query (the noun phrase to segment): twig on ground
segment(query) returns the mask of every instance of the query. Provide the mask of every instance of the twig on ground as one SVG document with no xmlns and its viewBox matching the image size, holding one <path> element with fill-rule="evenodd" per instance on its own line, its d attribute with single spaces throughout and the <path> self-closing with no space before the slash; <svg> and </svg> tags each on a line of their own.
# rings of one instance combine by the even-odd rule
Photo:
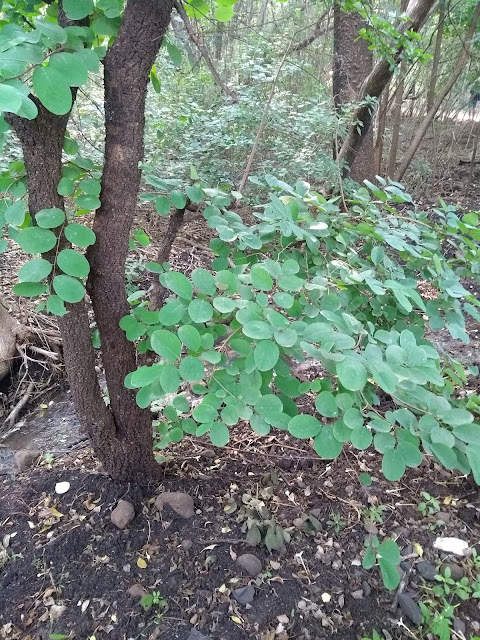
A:
<svg viewBox="0 0 480 640">
<path fill-rule="evenodd" d="M 9 423 L 9 426 L 12 427 L 22 408 L 26 405 L 32 394 L 35 387 L 35 382 L 30 382 L 25 393 L 21 398 L 5 420 L 5 423 Z"/>
</svg>

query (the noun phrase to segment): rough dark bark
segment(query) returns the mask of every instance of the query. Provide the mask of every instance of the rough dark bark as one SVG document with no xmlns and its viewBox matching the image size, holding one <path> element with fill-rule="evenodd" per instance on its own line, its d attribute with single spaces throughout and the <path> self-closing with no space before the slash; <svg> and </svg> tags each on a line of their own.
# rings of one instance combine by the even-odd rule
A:
<svg viewBox="0 0 480 640">
<path fill-rule="evenodd" d="M 373 117 L 371 110 L 366 104 L 361 104 L 352 115 L 352 123 L 338 155 L 339 159 L 344 161 L 347 166 L 351 166 L 357 155 L 363 140 L 369 131 Z M 366 97 L 379 98 L 394 73 L 394 66 L 387 60 L 383 59 L 376 63 L 368 77 L 364 80 L 356 98 L 357 103 L 362 103 Z M 403 33 L 407 30 L 420 31 L 438 0 L 411 0 L 406 12 L 408 19 L 398 30 Z M 398 47 L 395 56 L 395 64 L 399 64 L 403 47 Z M 359 122 L 362 127 L 357 127 Z"/>
<path fill-rule="evenodd" d="M 185 209 L 175 209 L 171 214 L 169 218 L 169 223 L 166 231 L 163 236 L 162 241 L 157 253 L 156 261 L 161 264 L 168 261 L 173 243 L 184 221 Z M 164 302 L 165 296 L 168 291 L 160 282 L 158 278 L 155 278 L 150 299 L 151 304 L 150 309 L 155 310 L 160 309 Z"/>
<path fill-rule="evenodd" d="M 359 30 L 365 27 L 365 22 L 357 12 L 342 12 L 340 0 L 336 0 L 334 4 L 334 45 L 333 68 L 333 95 L 335 108 L 338 113 L 342 112 L 343 105 L 354 103 L 359 92 L 363 79 L 368 76 L 371 71 L 373 62 L 373 56 L 367 41 L 359 38 Z M 350 177 L 359 182 L 365 179 L 373 180 L 375 173 L 373 142 L 373 130 L 363 137 L 361 145 L 361 151 L 350 166 Z"/>
<path fill-rule="evenodd" d="M 136 353 L 134 345 L 126 341 L 124 333 L 119 324 L 121 318 L 129 313 L 125 284 L 125 262 L 128 250 L 128 243 L 136 206 L 140 179 L 139 163 L 144 155 L 143 139 L 145 119 L 144 109 L 149 74 L 169 23 L 174 0 L 128 0 L 118 37 L 107 53 L 104 64 L 106 136 L 100 208 L 96 213 L 94 227 L 97 239 L 89 252 L 91 270 L 89 282 L 93 307 L 102 343 L 102 355 L 116 432 L 116 440 L 107 462 L 107 471 L 117 479 L 142 479 L 155 476 L 158 469 L 152 453 L 152 430 L 150 413 L 137 407 L 134 393 L 124 388 L 124 377 L 136 368 Z"/>
<path fill-rule="evenodd" d="M 441 52 L 443 36 L 443 31 L 445 20 L 446 9 L 445 0 L 440 0 L 438 22 L 434 56 L 432 65 L 432 69 L 428 91 L 427 98 L 427 112 L 429 111 L 433 104 L 435 96 Z"/>
</svg>

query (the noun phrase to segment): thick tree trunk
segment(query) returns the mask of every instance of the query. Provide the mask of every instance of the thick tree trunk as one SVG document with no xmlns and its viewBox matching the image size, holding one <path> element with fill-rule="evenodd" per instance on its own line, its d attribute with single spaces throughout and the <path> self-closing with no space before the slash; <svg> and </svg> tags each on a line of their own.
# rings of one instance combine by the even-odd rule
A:
<svg viewBox="0 0 480 640">
<path fill-rule="evenodd" d="M 338 155 L 339 159 L 344 161 L 348 166 L 352 165 L 357 155 L 363 140 L 366 136 L 370 128 L 373 115 L 371 109 L 366 104 L 362 104 L 353 111 L 352 122 Z M 385 88 L 388 84 L 394 72 L 394 68 L 388 60 L 383 59 L 376 63 L 372 71 L 364 81 L 356 97 L 356 102 L 361 103 L 369 96 L 373 98 L 379 98 Z M 437 0 L 411 0 L 407 9 L 408 20 L 398 30 L 403 33 L 407 30 L 418 31 L 422 28 Z M 400 63 L 400 56 L 404 47 L 398 47 L 395 56 L 396 65 Z"/>
<path fill-rule="evenodd" d="M 473 13 L 471 22 L 465 39 L 462 43 L 456 65 L 452 73 L 436 97 L 432 106 L 415 133 L 414 137 L 395 175 L 395 180 L 399 181 L 402 179 L 438 110 L 449 93 L 462 72 L 470 52 L 471 45 L 480 16 L 480 3 L 477 3 Z"/>
<path fill-rule="evenodd" d="M 368 76 L 372 69 L 373 57 L 367 41 L 359 38 L 359 30 L 365 27 L 365 22 L 358 13 L 342 11 L 340 0 L 336 0 L 334 4 L 334 35 L 333 80 L 333 95 L 335 108 L 337 112 L 341 113 L 343 105 L 354 103 L 359 92 L 363 79 Z M 365 179 L 373 180 L 375 173 L 373 143 L 373 130 L 362 138 L 361 151 L 353 162 L 350 168 L 350 177 L 359 182 Z"/>
<path fill-rule="evenodd" d="M 129 0 L 125 9 L 123 20 L 117 39 L 107 52 L 104 64 L 106 130 L 105 153 L 101 195 L 101 206 L 95 215 L 94 229 L 97 239 L 88 254 L 91 267 L 89 288 L 102 346 L 102 356 L 116 431 L 116 447 L 107 461 L 107 471 L 115 478 L 126 479 L 152 477 L 157 469 L 152 450 L 152 430 L 150 413 L 137 407 L 134 393 L 124 387 L 125 376 L 136 368 L 136 352 L 134 344 L 126 341 L 124 332 L 119 325 L 121 318 L 130 312 L 125 287 L 125 261 L 127 256 L 129 238 L 135 212 L 140 181 L 139 165 L 144 153 L 143 141 L 145 118 L 145 103 L 149 73 L 154 62 L 170 20 L 174 0 Z"/>
</svg>

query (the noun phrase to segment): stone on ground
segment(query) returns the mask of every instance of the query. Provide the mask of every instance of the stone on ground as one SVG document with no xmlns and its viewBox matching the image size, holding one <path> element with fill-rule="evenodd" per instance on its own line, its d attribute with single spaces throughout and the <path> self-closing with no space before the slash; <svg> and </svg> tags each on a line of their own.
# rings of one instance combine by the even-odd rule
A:
<svg viewBox="0 0 480 640">
<path fill-rule="evenodd" d="M 120 500 L 115 508 L 111 514 L 111 520 L 114 525 L 118 528 L 123 530 L 131 523 L 135 516 L 135 511 L 133 505 L 129 502 L 125 500 Z"/>
<path fill-rule="evenodd" d="M 194 513 L 194 502 L 191 496 L 182 492 L 163 492 L 156 498 L 155 505 L 158 510 L 162 510 L 165 504 L 171 507 L 177 514 L 186 519 L 193 517 Z"/>
<path fill-rule="evenodd" d="M 15 467 L 18 472 L 22 472 L 26 470 L 32 466 L 37 461 L 41 454 L 41 452 L 36 450 L 18 450 L 14 455 L 14 463 Z"/>
</svg>

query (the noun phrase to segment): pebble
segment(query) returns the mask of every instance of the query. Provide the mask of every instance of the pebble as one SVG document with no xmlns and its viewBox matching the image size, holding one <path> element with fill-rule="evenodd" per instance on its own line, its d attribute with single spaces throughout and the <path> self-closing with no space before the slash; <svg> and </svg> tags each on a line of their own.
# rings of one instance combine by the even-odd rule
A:
<svg viewBox="0 0 480 640">
<path fill-rule="evenodd" d="M 401 552 L 402 557 L 410 556 L 413 552 L 413 549 L 411 545 L 408 545 L 404 547 Z"/>
<path fill-rule="evenodd" d="M 426 561 L 421 561 L 415 565 L 415 567 L 420 576 L 426 580 L 431 581 L 436 581 L 435 577 L 438 573 L 434 566 L 430 562 Z"/>
<path fill-rule="evenodd" d="M 253 554 L 247 553 L 239 556 L 236 561 L 238 565 L 244 572 L 253 577 L 255 577 L 262 572 L 262 564 L 260 560 Z"/>
<path fill-rule="evenodd" d="M 436 521 L 440 521 L 445 523 L 445 524 L 449 522 L 451 518 L 451 514 L 443 512 L 438 512 L 434 517 Z"/>
<path fill-rule="evenodd" d="M 401 561 L 400 564 L 400 568 L 405 572 L 406 572 L 410 571 L 411 567 L 411 563 L 407 561 Z"/>
<path fill-rule="evenodd" d="M 137 599 L 141 599 L 148 594 L 147 593 L 147 592 L 141 584 L 135 583 L 137 584 L 133 584 L 127 591 L 127 594 L 131 597 Z"/>
<path fill-rule="evenodd" d="M 111 514 L 111 522 L 118 528 L 123 530 L 131 523 L 135 516 L 135 511 L 133 505 L 128 501 L 124 500 L 120 500 L 115 508 Z"/>
<path fill-rule="evenodd" d="M 421 623 L 422 619 L 422 613 L 417 603 L 409 596 L 401 592 L 398 596 L 398 603 L 403 613 L 413 624 L 417 625 Z"/>
<path fill-rule="evenodd" d="M 443 574 L 446 568 L 449 568 L 451 573 L 451 578 L 456 581 L 461 580 L 464 576 L 464 569 L 457 564 L 453 563 L 443 563 L 440 568 L 441 573 Z"/>
<path fill-rule="evenodd" d="M 191 549 L 193 545 L 193 541 L 189 539 L 186 539 L 182 541 L 181 544 L 182 549 L 187 550 L 187 551 Z"/>
<path fill-rule="evenodd" d="M 253 601 L 255 594 L 255 590 L 253 586 L 250 585 L 238 588 L 233 591 L 232 594 L 235 600 L 240 604 L 245 605 L 250 603 Z"/>
<path fill-rule="evenodd" d="M 155 505 L 158 510 L 162 510 L 165 504 L 172 508 L 177 514 L 186 519 L 192 518 L 194 514 L 194 502 L 191 496 L 183 492 L 163 492 L 156 498 Z"/>
<path fill-rule="evenodd" d="M 463 621 L 458 618 L 454 618 L 453 623 L 453 630 L 458 633 L 464 635 L 466 632 L 466 625 Z"/>
<path fill-rule="evenodd" d="M 371 586 L 365 581 L 362 582 L 362 587 L 365 597 L 367 597 L 371 595 Z"/>
<path fill-rule="evenodd" d="M 363 598 L 364 597 L 364 593 L 362 589 L 358 589 L 358 590 L 352 592 L 351 595 L 354 599 L 359 600 Z"/>
<path fill-rule="evenodd" d="M 18 472 L 22 472 L 26 470 L 32 466 L 37 461 L 41 454 L 41 452 L 37 450 L 20 450 L 14 453 L 14 462 L 15 468 Z"/>
</svg>

